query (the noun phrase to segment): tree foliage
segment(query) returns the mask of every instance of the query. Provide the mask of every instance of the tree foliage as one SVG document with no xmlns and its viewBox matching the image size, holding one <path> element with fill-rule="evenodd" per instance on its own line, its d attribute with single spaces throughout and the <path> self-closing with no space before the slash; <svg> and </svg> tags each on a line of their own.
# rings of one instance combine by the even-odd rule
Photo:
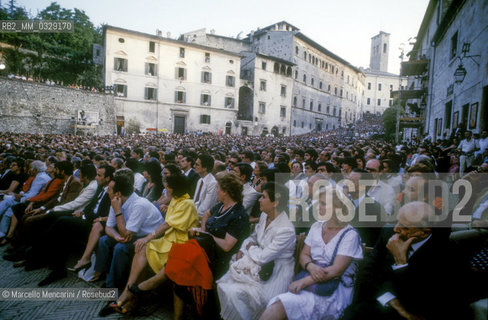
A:
<svg viewBox="0 0 488 320">
<path fill-rule="evenodd" d="M 0 49 L 5 57 L 9 73 L 28 75 L 36 78 L 62 82 L 66 84 L 75 84 L 100 88 L 102 84 L 102 67 L 92 63 L 92 43 L 102 44 L 102 27 L 96 28 L 84 11 L 77 9 L 67 9 L 54 2 L 41 11 L 35 16 L 29 17 L 25 8 L 16 6 L 15 1 L 11 0 L 7 7 L 0 8 L 0 19 L 17 20 L 35 19 L 44 20 L 70 20 L 74 22 L 74 33 L 0 33 L 0 41 L 13 47 Z"/>
<path fill-rule="evenodd" d="M 395 99 L 391 107 L 387 108 L 384 112 L 382 116 L 383 120 L 384 131 L 387 138 L 392 139 L 395 137 L 396 127 L 397 115 L 397 111 L 399 107 L 398 105 L 398 101 L 399 100 Z M 405 101 L 401 99 L 402 103 L 400 106 L 400 113 L 404 113 L 404 107 Z M 402 129 L 400 126 L 400 130 Z"/>
</svg>

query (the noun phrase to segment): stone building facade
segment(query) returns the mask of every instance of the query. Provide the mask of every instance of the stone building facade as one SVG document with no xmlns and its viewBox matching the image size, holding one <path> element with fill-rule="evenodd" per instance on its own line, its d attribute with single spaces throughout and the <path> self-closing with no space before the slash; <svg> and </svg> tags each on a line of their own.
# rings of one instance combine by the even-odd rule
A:
<svg viewBox="0 0 488 320">
<path fill-rule="evenodd" d="M 293 81 L 291 77 L 293 64 L 286 60 L 281 59 L 249 51 L 240 52 L 244 57 L 242 61 L 241 76 L 242 85 L 239 91 L 239 105 L 238 122 L 240 126 L 240 132 L 243 134 L 258 135 L 275 134 L 290 135 L 290 115 L 292 96 Z"/>
<path fill-rule="evenodd" d="M 358 108 L 362 102 L 362 89 L 364 85 L 364 74 L 358 69 L 303 34 L 299 29 L 285 21 L 283 21 L 251 33 L 243 40 L 250 42 L 253 51 L 276 57 L 293 63 L 292 74 L 293 80 L 290 131 L 292 135 L 332 129 L 355 121 Z"/>
<path fill-rule="evenodd" d="M 485 0 L 443 1 L 431 0 L 428 6 L 417 36 L 417 40 L 410 55 L 410 60 L 402 64 L 402 73 L 408 76 L 410 92 L 420 91 L 422 95 L 411 101 L 420 105 L 418 112 L 423 121 L 422 125 L 423 133 L 433 140 L 442 139 L 450 136 L 458 127 L 478 133 L 488 128 L 488 60 L 488 6 Z M 460 73 L 460 77 L 456 78 L 454 73 Z"/>
<path fill-rule="evenodd" d="M 334 129 L 342 125 L 354 123 L 363 105 L 365 76 L 363 72 L 301 33 L 299 29 L 283 21 L 248 34 L 244 39 L 220 36 L 202 29 L 185 33 L 175 40 L 112 27 L 105 27 L 105 84 L 114 86 L 121 96 L 116 99 L 119 129 L 129 119 L 137 119 L 147 131 L 181 132 L 182 121 L 186 131 L 205 131 L 255 135 L 269 133 L 291 135 Z M 199 78 L 200 72 L 211 72 L 214 79 L 209 83 L 205 83 Z M 235 76 L 234 87 L 223 85 L 226 76 Z M 211 105 L 205 105 L 200 98 L 204 94 L 211 95 Z M 155 71 L 148 75 L 147 64 L 152 64 Z M 227 107 L 227 101 L 233 97 L 233 108 Z M 212 55 L 211 62 L 206 62 L 203 58 L 208 54 Z M 147 99 L 147 90 L 158 95 Z M 176 74 L 181 67 L 188 73 Z M 267 87 L 265 91 L 260 88 L 263 80 Z M 185 58 L 179 56 L 181 49 L 185 50 Z M 211 121 L 201 123 L 202 116 Z M 152 53 L 149 46 L 154 43 Z"/>
<path fill-rule="evenodd" d="M 117 93 L 115 100 L 119 133 L 130 119 L 139 122 L 143 131 L 172 132 L 176 133 L 195 132 L 222 132 L 233 133 L 237 116 L 237 106 L 241 56 L 236 53 L 178 40 L 108 26 L 104 28 L 105 48 L 105 62 L 104 73 L 106 86 L 112 86 Z"/>
<path fill-rule="evenodd" d="M 0 131 L 4 132 L 50 134 L 78 134 L 101 135 L 114 134 L 116 129 L 115 105 L 113 96 L 102 93 L 93 93 L 89 91 L 78 90 L 60 86 L 53 86 L 35 82 L 11 79 L 0 77 Z"/>
</svg>

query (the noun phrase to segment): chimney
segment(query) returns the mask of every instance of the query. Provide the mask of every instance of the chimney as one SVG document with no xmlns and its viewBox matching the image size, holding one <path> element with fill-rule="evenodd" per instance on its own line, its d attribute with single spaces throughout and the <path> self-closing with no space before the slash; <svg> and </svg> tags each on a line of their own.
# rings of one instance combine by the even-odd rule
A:
<svg viewBox="0 0 488 320">
<path fill-rule="evenodd" d="M 171 32 L 167 32 L 166 34 L 167 38 L 171 38 Z"/>
<path fill-rule="evenodd" d="M 160 37 L 162 36 L 162 31 L 158 29 L 156 29 L 156 35 Z"/>
<path fill-rule="evenodd" d="M 214 35 L 215 33 L 215 29 L 211 29 L 210 32 L 210 34 Z"/>
</svg>

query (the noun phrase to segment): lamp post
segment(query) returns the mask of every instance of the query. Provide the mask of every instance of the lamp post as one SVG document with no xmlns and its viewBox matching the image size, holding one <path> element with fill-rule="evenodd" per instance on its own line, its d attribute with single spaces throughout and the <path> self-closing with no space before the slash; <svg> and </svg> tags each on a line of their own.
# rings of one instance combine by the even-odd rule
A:
<svg viewBox="0 0 488 320">
<path fill-rule="evenodd" d="M 400 118 L 401 98 L 401 69 L 400 71 L 399 76 L 399 80 L 398 99 L 398 103 L 396 119 L 395 143 L 398 144 L 399 142 L 399 134 Z M 399 56 L 401 63 L 403 62 L 404 54 L 404 44 L 402 43 L 399 48 L 401 52 L 400 56 Z"/>
</svg>

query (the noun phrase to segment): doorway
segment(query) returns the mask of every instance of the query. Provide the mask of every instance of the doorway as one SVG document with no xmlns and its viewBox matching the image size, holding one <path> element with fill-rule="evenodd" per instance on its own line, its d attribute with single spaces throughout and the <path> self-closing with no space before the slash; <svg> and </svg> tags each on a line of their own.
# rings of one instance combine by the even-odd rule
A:
<svg viewBox="0 0 488 320">
<path fill-rule="evenodd" d="M 185 117 L 183 116 L 174 116 L 174 133 L 180 134 L 184 134 L 185 132 Z"/>
</svg>

